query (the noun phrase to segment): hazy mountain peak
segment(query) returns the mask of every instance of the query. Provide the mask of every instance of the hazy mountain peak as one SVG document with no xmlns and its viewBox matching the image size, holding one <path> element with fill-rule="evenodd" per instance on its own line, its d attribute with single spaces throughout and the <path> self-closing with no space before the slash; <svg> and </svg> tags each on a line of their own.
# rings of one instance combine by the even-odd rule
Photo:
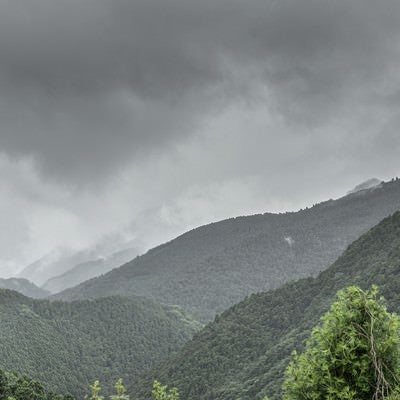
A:
<svg viewBox="0 0 400 400">
<path fill-rule="evenodd" d="M 114 253 L 108 256 L 102 256 L 95 259 L 86 261 L 79 263 L 61 274 L 48 279 L 41 287 L 49 292 L 56 293 L 78 284 L 84 281 L 106 273 L 114 268 L 118 267 L 131 260 L 138 255 L 138 248 L 127 248 Z"/>
<path fill-rule="evenodd" d="M 0 289 L 6 289 L 16 291 L 28 297 L 35 298 L 43 298 L 49 295 L 51 293 L 44 289 L 38 287 L 33 283 L 26 279 L 20 278 L 16 278 L 12 278 L 4 279 L 0 278 Z"/>
<path fill-rule="evenodd" d="M 347 193 L 350 194 L 351 194 L 359 192 L 365 190 L 373 189 L 381 185 L 382 183 L 383 182 L 379 179 L 375 178 L 371 178 L 359 184 Z"/>
</svg>

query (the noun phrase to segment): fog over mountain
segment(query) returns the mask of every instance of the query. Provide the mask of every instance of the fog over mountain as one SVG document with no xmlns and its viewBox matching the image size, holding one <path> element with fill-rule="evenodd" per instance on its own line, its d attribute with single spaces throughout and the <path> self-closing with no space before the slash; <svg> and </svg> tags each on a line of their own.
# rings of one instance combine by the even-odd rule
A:
<svg viewBox="0 0 400 400">
<path fill-rule="evenodd" d="M 365 189 L 363 185 L 355 192 L 336 200 L 330 200 L 297 212 L 274 214 L 270 213 L 229 219 L 206 225 L 190 231 L 165 244 L 155 247 L 145 254 L 97 278 L 91 279 L 54 295 L 53 299 L 70 301 L 116 295 L 140 295 L 162 303 L 180 306 L 198 321 L 207 322 L 226 309 L 251 294 L 279 287 L 285 283 L 306 277 L 314 276 L 329 266 L 345 249 L 354 240 L 384 218 L 400 209 L 400 179 L 389 182 L 382 182 L 377 186 Z M 45 285 L 44 289 L 53 290 Z"/>
<path fill-rule="evenodd" d="M 19 278 L 14 278 L 4 279 L 0 278 L 0 289 L 4 289 L 13 290 L 18 292 L 28 297 L 35 298 L 43 298 L 49 296 L 50 292 L 40 288 L 31 282 L 25 279 Z"/>
<path fill-rule="evenodd" d="M 358 184 L 372 177 L 387 180 L 400 174 L 400 142 L 399 127 L 400 75 L 399 71 L 400 3 L 396 0 L 317 1 L 313 0 L 203 0 L 85 0 L 4 0 L 0 5 L 0 210 L 2 221 L 0 232 L 0 276 L 10 276 L 47 254 L 62 248 L 74 252 L 93 247 L 107 237 L 125 236 L 141 252 L 199 225 L 233 216 L 298 209 L 325 199 L 339 197 Z"/>
<path fill-rule="evenodd" d="M 55 293 L 59 292 L 67 288 L 72 287 L 80 283 L 92 278 L 108 272 L 114 268 L 118 267 L 131 260 L 138 255 L 136 248 L 128 248 L 112 254 L 105 258 L 101 258 L 80 263 L 69 269 L 65 272 L 58 275 L 54 275 L 54 271 L 50 266 L 49 271 L 52 275 L 42 286 L 43 289 Z M 44 274 L 38 274 L 41 278 Z"/>
</svg>

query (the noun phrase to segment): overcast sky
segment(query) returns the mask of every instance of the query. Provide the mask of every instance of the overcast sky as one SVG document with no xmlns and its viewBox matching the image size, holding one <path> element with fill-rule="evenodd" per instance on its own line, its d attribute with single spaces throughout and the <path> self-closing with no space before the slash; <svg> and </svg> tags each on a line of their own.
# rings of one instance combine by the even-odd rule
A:
<svg viewBox="0 0 400 400">
<path fill-rule="evenodd" d="M 106 235 L 121 241 L 134 239 L 143 250 L 198 225 L 232 216 L 261 212 L 293 210 L 323 200 L 340 196 L 362 181 L 372 177 L 387 179 L 400 174 L 400 2 L 395 0 L 0 0 L 0 214 L 0 276 L 10 274 L 57 247 L 79 249 L 94 245 Z"/>
</svg>

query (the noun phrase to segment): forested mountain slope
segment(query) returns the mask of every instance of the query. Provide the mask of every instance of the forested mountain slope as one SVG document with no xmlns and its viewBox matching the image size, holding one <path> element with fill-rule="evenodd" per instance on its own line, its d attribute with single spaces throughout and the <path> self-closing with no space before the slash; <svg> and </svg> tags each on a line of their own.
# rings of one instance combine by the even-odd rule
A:
<svg viewBox="0 0 400 400">
<path fill-rule="evenodd" d="M 26 279 L 20 278 L 10 278 L 6 279 L 0 278 L 0 289 L 5 289 L 14 290 L 28 297 L 37 298 L 43 298 L 49 296 L 50 292 L 39 287 L 34 284 Z"/>
<path fill-rule="evenodd" d="M 25 297 L 14 291 L 0 290 L 0 368 L 17 371 L 45 383 L 47 388 L 60 393 L 70 393 L 81 399 L 95 379 L 101 379 L 104 383 L 104 395 L 120 376 L 131 383 L 137 375 L 180 348 L 193 334 L 199 327 L 197 323 L 185 317 L 179 309 L 160 305 L 146 299 L 114 297 L 65 303 L 45 300 L 35 300 Z"/>
<path fill-rule="evenodd" d="M 400 209 L 400 181 L 396 180 L 348 195 L 340 199 L 327 201 L 308 209 L 286 214 L 268 214 L 234 218 L 194 229 L 170 242 L 153 249 L 146 254 L 104 275 L 58 294 L 56 298 L 68 300 L 83 298 L 93 298 L 113 294 L 145 296 L 168 304 L 181 305 L 199 320 L 206 321 L 251 293 L 278 287 L 289 281 L 304 277 L 315 276 L 333 262 L 349 244 L 385 217 Z"/>
<path fill-rule="evenodd" d="M 400 211 L 385 220 L 352 244 L 334 264 L 316 278 L 308 278 L 286 285 L 279 289 L 253 295 L 226 311 L 207 326 L 175 356 L 169 359 L 131 389 L 140 399 L 145 399 L 153 378 L 178 387 L 184 400 L 260 400 L 266 394 L 273 399 L 278 399 L 284 372 L 293 349 L 301 350 L 304 340 L 308 338 L 312 327 L 317 324 L 320 317 L 330 306 L 338 290 L 353 284 L 358 285 L 365 289 L 374 284 L 379 285 L 381 292 L 387 300 L 392 311 L 400 312 Z"/>
</svg>

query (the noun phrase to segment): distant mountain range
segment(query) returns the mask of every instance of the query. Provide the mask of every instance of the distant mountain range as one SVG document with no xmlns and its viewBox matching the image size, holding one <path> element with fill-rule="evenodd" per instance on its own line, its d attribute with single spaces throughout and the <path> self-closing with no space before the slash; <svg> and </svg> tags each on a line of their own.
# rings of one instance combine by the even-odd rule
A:
<svg viewBox="0 0 400 400">
<path fill-rule="evenodd" d="M 67 272 L 49 279 L 42 285 L 43 289 L 52 293 L 56 293 L 79 284 L 79 283 L 108 272 L 113 269 L 133 259 L 138 254 L 138 250 L 134 248 L 130 248 L 116 252 L 105 258 L 101 258 L 81 263 L 68 270 Z"/>
<path fill-rule="evenodd" d="M 168 359 L 130 388 L 130 392 L 135 394 L 135 398 L 145 400 L 150 389 L 152 380 L 156 379 L 178 387 L 184 400 L 230 400 L 234 399 L 249 400 L 261 400 L 266 394 L 273 400 L 281 399 L 280 389 L 291 353 L 294 349 L 301 350 L 312 329 L 327 310 L 332 302 L 337 291 L 347 286 L 356 284 L 365 289 L 374 284 L 378 285 L 382 294 L 388 302 L 390 310 L 400 313 L 400 211 L 387 218 L 352 244 L 334 264 L 316 278 L 309 278 L 285 285 L 279 289 L 253 295 L 225 311 L 199 333 L 177 354 Z"/>
<path fill-rule="evenodd" d="M 17 277 L 27 279 L 39 286 L 42 286 L 45 282 L 53 277 L 58 276 L 63 274 L 77 265 L 92 260 L 97 259 L 97 252 L 93 251 L 90 249 L 79 251 L 73 251 L 69 249 L 59 248 L 54 250 L 32 263 L 26 266 L 23 270 L 18 273 Z"/>
<path fill-rule="evenodd" d="M 100 277 L 92 279 L 58 294 L 53 298 L 68 300 L 99 297 L 113 295 L 140 295 L 168 304 L 176 304 L 184 308 L 200 321 L 209 321 L 217 314 L 252 293 L 277 288 L 290 281 L 305 277 L 315 276 L 330 265 L 349 244 L 385 217 L 400 209 L 400 180 L 385 183 L 360 185 L 359 189 L 337 200 L 330 200 L 316 205 L 309 209 L 282 214 L 268 214 L 234 218 L 200 227 L 156 248 L 118 268 Z"/>
<path fill-rule="evenodd" d="M 4 279 L 0 278 L 0 289 L 8 289 L 16 291 L 28 297 L 35 298 L 43 298 L 49 296 L 50 292 L 40 288 L 31 282 L 26 279 L 18 278 L 14 278 Z"/>
<path fill-rule="evenodd" d="M 102 379 L 103 393 L 107 399 L 114 384 L 120 376 L 127 382 L 135 380 L 137 376 L 181 347 L 200 328 L 199 324 L 190 319 L 176 307 L 161 306 L 149 300 L 136 297 L 127 298 L 115 297 L 66 303 L 30 299 L 14 291 L 0 289 L 0 336 L 1 340 L 0 353 L 0 368 L 27 375 L 44 383 L 47 389 L 60 393 L 71 393 L 78 399 L 83 397 L 95 379 Z"/>
<path fill-rule="evenodd" d="M 78 251 L 70 248 L 60 247 L 54 249 L 39 259 L 23 268 L 16 277 L 27 279 L 39 286 L 47 285 L 49 291 L 66 289 L 70 285 L 75 285 L 85 280 L 108 271 L 117 266 L 133 258 L 139 254 L 139 249 L 132 239 L 126 239 L 124 231 L 119 234 L 115 233 L 102 237 L 98 242 L 91 246 Z M 99 270 L 98 274 L 94 265 L 90 264 L 98 263 Z M 60 279 L 58 278 L 74 269 L 71 273 Z M 80 264 L 85 264 L 90 263 L 88 265 L 79 267 Z M 48 282 L 54 278 L 54 281 Z M 61 281 L 65 280 L 65 284 Z"/>
</svg>

